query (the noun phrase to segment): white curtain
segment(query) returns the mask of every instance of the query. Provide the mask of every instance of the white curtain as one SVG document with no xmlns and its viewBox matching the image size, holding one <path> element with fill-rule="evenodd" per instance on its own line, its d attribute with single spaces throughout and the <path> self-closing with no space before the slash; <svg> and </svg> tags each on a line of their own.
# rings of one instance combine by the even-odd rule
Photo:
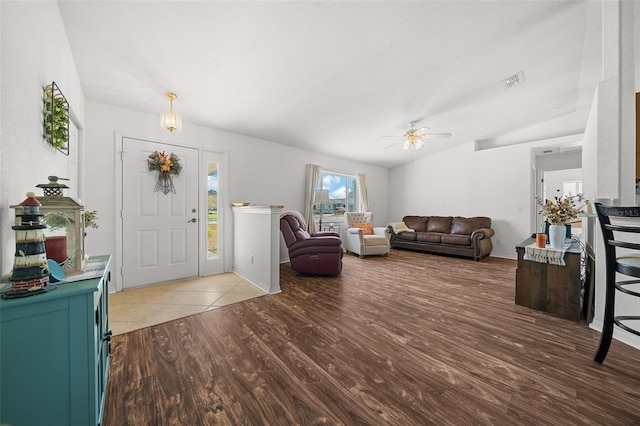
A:
<svg viewBox="0 0 640 426">
<path fill-rule="evenodd" d="M 358 197 L 358 201 L 357 210 L 361 212 L 369 212 L 368 196 L 366 182 L 366 174 L 358 174 L 356 183 L 357 187 Z"/>
<path fill-rule="evenodd" d="M 305 193 L 304 216 L 308 226 L 308 232 L 312 233 L 316 232 L 313 213 L 314 192 L 320 180 L 321 168 L 320 166 L 312 164 L 306 164 L 306 184 Z"/>
</svg>

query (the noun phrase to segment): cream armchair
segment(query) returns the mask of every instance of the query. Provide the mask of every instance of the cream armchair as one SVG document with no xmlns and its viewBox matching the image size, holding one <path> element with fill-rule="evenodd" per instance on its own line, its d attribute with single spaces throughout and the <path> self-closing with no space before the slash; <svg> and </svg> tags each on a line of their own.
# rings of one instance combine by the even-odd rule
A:
<svg viewBox="0 0 640 426">
<path fill-rule="evenodd" d="M 388 255 L 390 250 L 389 237 L 389 230 L 385 227 L 373 227 L 373 212 L 347 212 L 345 215 L 347 226 L 345 237 L 344 246 L 346 250 L 358 254 L 361 259 L 367 255 Z"/>
</svg>

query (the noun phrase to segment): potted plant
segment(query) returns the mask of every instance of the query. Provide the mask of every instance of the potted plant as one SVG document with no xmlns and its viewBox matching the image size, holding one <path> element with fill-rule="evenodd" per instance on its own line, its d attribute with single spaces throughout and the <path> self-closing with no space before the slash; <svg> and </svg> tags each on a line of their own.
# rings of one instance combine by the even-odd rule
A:
<svg viewBox="0 0 640 426">
<path fill-rule="evenodd" d="M 100 227 L 97 223 L 98 216 L 97 215 L 98 212 L 95 210 L 91 211 L 85 211 L 84 216 L 84 226 L 85 230 L 88 228 L 94 228 L 96 229 Z M 86 233 L 85 231 L 85 235 L 86 237 Z"/>
<path fill-rule="evenodd" d="M 579 214 L 583 213 L 583 204 L 586 200 L 582 194 L 571 195 L 563 194 L 552 199 L 543 200 L 537 196 L 535 198 L 536 202 L 541 208 L 538 213 L 546 218 L 546 220 L 549 224 L 549 245 L 553 248 L 559 249 L 563 248 L 566 237 L 566 227 L 565 225 L 578 218 Z"/>
<path fill-rule="evenodd" d="M 68 102 L 55 83 L 53 82 L 44 88 L 44 121 L 44 136 L 47 141 L 57 149 L 67 155 L 69 154 L 69 124 L 70 122 Z"/>
</svg>

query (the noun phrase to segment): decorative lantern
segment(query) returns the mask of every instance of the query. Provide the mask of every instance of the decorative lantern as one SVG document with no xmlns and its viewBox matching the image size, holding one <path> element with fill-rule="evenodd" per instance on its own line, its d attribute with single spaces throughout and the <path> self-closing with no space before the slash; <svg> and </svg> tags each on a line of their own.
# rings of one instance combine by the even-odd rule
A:
<svg viewBox="0 0 640 426">
<path fill-rule="evenodd" d="M 40 184 L 36 187 L 43 188 L 44 196 L 35 198 L 41 203 L 40 211 L 45 215 L 45 222 L 48 227 L 44 232 L 46 237 L 45 244 L 48 258 L 54 260 L 62 266 L 66 276 L 84 272 L 85 267 L 84 228 L 83 206 L 72 198 L 63 195 L 63 189 L 67 189 L 67 186 L 58 182 L 60 178 L 50 175 L 48 184 Z"/>
<path fill-rule="evenodd" d="M 44 242 L 44 236 L 43 231 L 46 227 L 44 216 L 40 211 L 40 203 L 36 200 L 34 192 L 29 192 L 26 199 L 17 206 L 10 206 L 16 209 L 15 218 L 15 225 L 11 227 L 15 230 L 16 247 L 13 270 L 11 279 L 12 285 L 12 292 L 15 294 L 43 292 L 45 286 L 49 285 L 49 274 Z"/>
</svg>

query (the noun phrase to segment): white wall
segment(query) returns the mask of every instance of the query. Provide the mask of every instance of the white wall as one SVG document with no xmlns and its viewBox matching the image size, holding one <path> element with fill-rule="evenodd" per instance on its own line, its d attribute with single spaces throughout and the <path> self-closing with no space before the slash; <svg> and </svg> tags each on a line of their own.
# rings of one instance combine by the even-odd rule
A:
<svg viewBox="0 0 640 426">
<path fill-rule="evenodd" d="M 9 206 L 23 202 L 26 192 L 33 191 L 38 195 L 43 195 L 37 184 L 47 182 L 47 176 L 54 175 L 68 177 L 75 172 L 78 161 L 78 146 L 72 146 L 69 158 L 43 141 L 42 132 L 43 88 L 54 80 L 70 104 L 72 119 L 80 128 L 84 127 L 84 97 L 59 10 L 56 2 L 27 2 L 1 1 L 0 6 L 0 109 L 1 113 L 0 122 L 0 237 L 2 241 L 0 248 L 0 273 L 5 274 L 12 270 L 15 247 L 15 236 L 11 227 L 14 221 L 14 212 Z M 71 181 L 66 183 L 76 194 L 80 182 Z"/>
<path fill-rule="evenodd" d="M 159 127 L 159 116 L 140 113 L 94 102 L 88 100 L 86 108 L 87 119 L 86 146 L 86 186 L 84 203 L 87 210 L 98 210 L 100 228 L 91 230 L 86 242 L 87 251 L 91 254 L 114 253 L 119 236 L 115 235 L 116 224 L 115 199 L 116 195 L 114 175 L 116 170 L 115 135 L 142 137 L 147 139 L 222 152 L 228 152 L 230 175 L 229 201 L 247 201 L 256 204 L 284 205 L 285 210 L 303 210 L 304 201 L 305 167 L 307 163 L 314 163 L 334 171 L 366 174 L 371 209 L 375 214 L 377 224 L 384 225 L 388 222 L 388 169 L 346 160 L 266 141 L 217 130 L 185 122 L 182 132 L 169 133 Z M 225 225 L 226 237 L 232 237 L 231 219 Z M 226 205 L 226 218 L 232 218 L 230 205 Z M 281 259 L 287 259 L 288 253 L 281 251 Z"/>
<path fill-rule="evenodd" d="M 489 216 L 496 234 L 492 239 L 494 246 L 491 256 L 516 258 L 515 246 L 533 234 L 531 213 L 534 202 L 531 190 L 532 168 L 532 149 L 543 143 L 532 143 L 475 151 L 473 141 L 449 150 L 395 168 L 390 170 L 390 221 L 399 221 L 406 215 Z"/>
<path fill-rule="evenodd" d="M 584 188 L 587 194 L 594 193 L 596 200 L 604 204 L 623 205 L 632 205 L 636 204 L 635 191 L 635 92 L 638 88 L 635 76 L 640 65 L 634 58 L 635 47 L 632 35 L 639 29 L 634 29 L 634 13 L 639 14 L 637 2 L 604 2 L 603 13 L 603 26 L 605 55 L 603 65 L 603 80 L 598 87 L 585 133 L 583 154 Z M 597 220 L 592 219 L 590 225 L 595 231 L 588 234 L 593 236 L 588 242 L 595 253 L 596 263 L 595 305 L 594 318 L 590 326 L 601 331 L 604 313 L 605 285 L 605 270 L 604 245 Z M 620 294 L 616 298 L 616 315 L 636 315 L 640 309 L 640 300 Z M 615 327 L 614 338 L 640 348 L 640 338 Z M 636 26 L 640 16 L 636 15 L 635 20 Z"/>
<path fill-rule="evenodd" d="M 281 238 L 280 223 L 280 216 L 283 208 L 266 206 L 258 207 L 233 207 L 234 228 L 233 265 L 233 271 L 267 293 L 272 294 L 280 293 L 280 266 L 279 251 Z"/>
</svg>

